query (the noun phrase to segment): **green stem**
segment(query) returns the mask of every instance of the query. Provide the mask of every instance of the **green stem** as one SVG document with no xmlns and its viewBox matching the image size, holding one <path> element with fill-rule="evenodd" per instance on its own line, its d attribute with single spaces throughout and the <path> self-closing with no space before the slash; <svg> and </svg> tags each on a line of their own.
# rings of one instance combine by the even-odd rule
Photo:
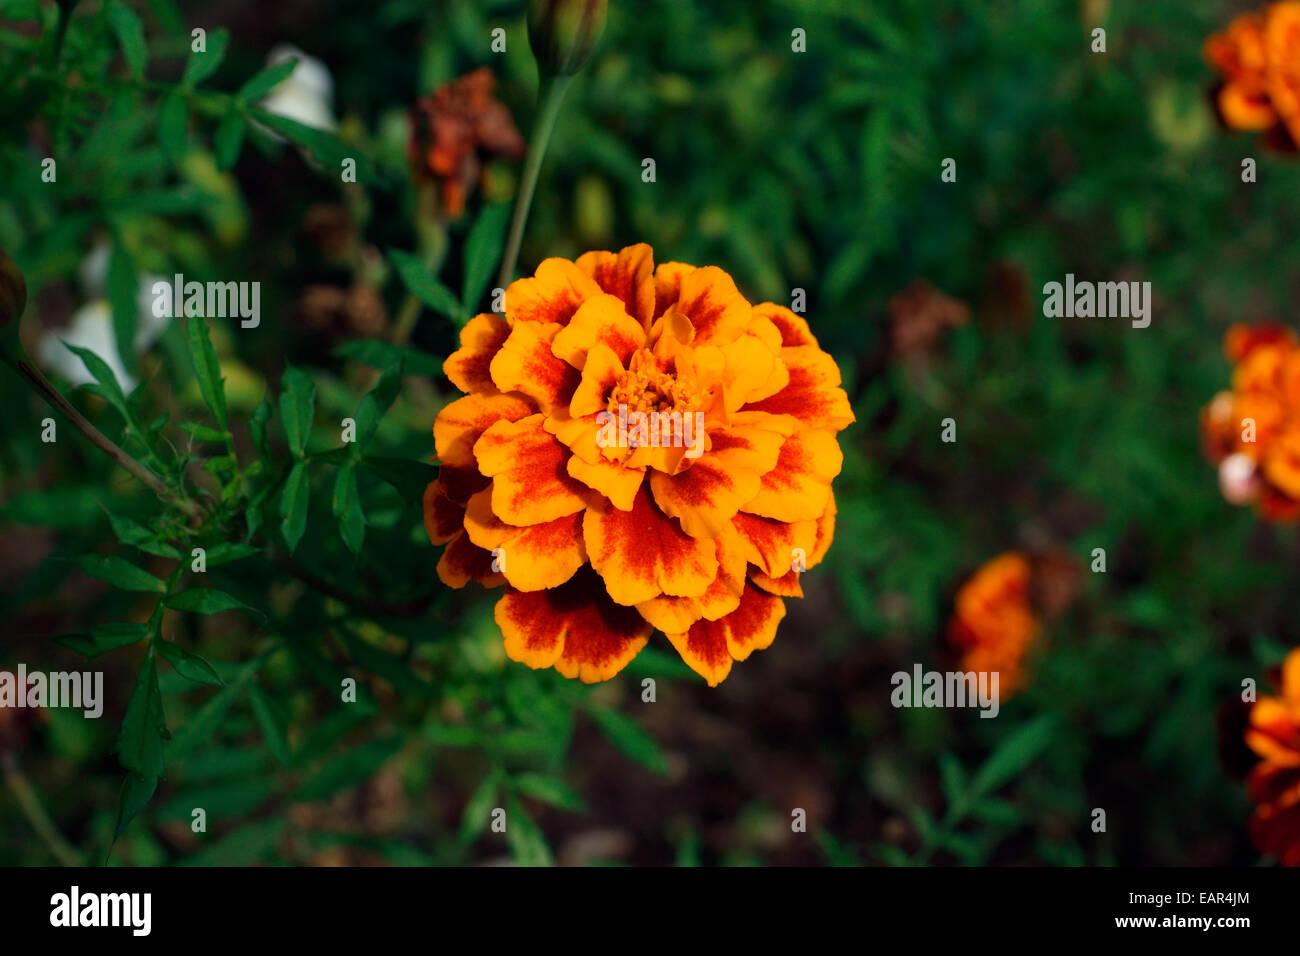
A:
<svg viewBox="0 0 1300 956">
<path fill-rule="evenodd" d="M 66 841 L 46 812 L 38 796 L 12 754 L 6 754 L 1 761 L 6 782 L 27 819 L 53 855 L 62 865 L 75 867 L 84 865 L 80 856 Z"/>
<path fill-rule="evenodd" d="M 54 45 L 52 49 L 51 61 L 56 67 L 60 61 L 62 52 L 71 18 L 79 0 L 62 0 L 58 5 L 59 12 Z"/>
<path fill-rule="evenodd" d="M 59 393 L 40 371 L 22 359 L 17 359 L 14 366 L 49 404 L 62 413 L 89 441 L 144 484 L 153 490 L 163 499 L 176 505 L 190 518 L 200 518 L 204 512 L 194 502 L 175 496 L 163 480 L 154 472 L 134 458 L 101 432 Z"/>
<path fill-rule="evenodd" d="M 508 241 L 498 277 L 498 287 L 505 289 L 514 277 L 524 231 L 545 153 L 565 94 L 572 80 L 572 76 L 559 76 L 545 79 L 539 93 L 539 110 L 528 149 L 514 208 Z"/>
</svg>

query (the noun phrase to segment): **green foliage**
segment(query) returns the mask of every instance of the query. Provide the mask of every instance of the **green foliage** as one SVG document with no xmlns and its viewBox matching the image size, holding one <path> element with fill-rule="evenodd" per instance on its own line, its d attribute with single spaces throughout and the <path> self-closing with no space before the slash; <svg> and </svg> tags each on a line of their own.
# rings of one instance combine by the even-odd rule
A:
<svg viewBox="0 0 1300 956">
<path fill-rule="evenodd" d="M 646 241 L 658 260 L 722 265 L 751 299 L 785 303 L 805 289 L 812 332 L 838 360 L 858 421 L 844 434 L 835 546 L 788 607 L 776 641 L 709 691 L 659 636 L 624 675 L 597 689 L 508 661 L 491 611 L 496 595 L 442 586 L 422 523 L 421 494 L 434 477 L 432 418 L 456 394 L 440 373 L 467 319 L 490 306 L 519 165 L 487 159 L 461 220 L 430 214 L 431 185 L 411 179 L 406 124 L 415 98 L 484 63 L 521 130 L 530 129 L 538 87 L 518 0 L 334 4 L 298 41 L 333 70 L 339 123 L 328 131 L 270 111 L 266 98 L 302 66 L 266 63 L 263 39 L 212 27 L 198 53 L 186 28 L 202 5 L 159 0 L 78 4 L 59 47 L 55 4 L 10 0 L 0 19 L 0 242 L 22 267 L 30 293 L 23 338 L 31 345 L 85 304 L 103 301 L 118 358 L 73 344 L 90 380 L 64 392 L 97 429 L 158 477 L 165 493 L 142 486 L 60 420 L 56 444 L 38 438 L 47 410 L 16 375 L 0 373 L 0 585 L 14 637 L 0 661 L 105 670 L 108 698 L 100 722 L 52 711 L 20 757 L 56 823 L 94 861 L 239 865 L 344 860 L 414 865 L 566 860 L 586 831 L 621 831 L 638 863 L 1252 863 L 1244 796 L 1213 755 L 1216 707 L 1300 642 L 1295 534 L 1224 505 L 1196 444 L 1199 407 L 1229 381 L 1218 343 L 1229 323 L 1275 316 L 1293 325 L 1299 163 L 1211 124 L 1200 43 L 1238 8 L 1225 2 L 1108 4 L 1109 53 L 1092 55 L 1078 6 L 966 0 L 687 0 L 614 3 L 603 46 L 569 91 L 542 172 L 520 264 Z M 1110 561 L 1035 646 L 1028 685 L 993 719 L 890 708 L 888 674 L 949 660 L 944 629 L 959 582 L 995 553 L 1045 540 L 1082 560 L 1103 546 Z M 1065 275 L 1151 280 L 1158 300 L 1151 329 L 1041 317 L 1040 287 Z M 262 325 L 202 313 L 171 318 L 150 349 L 140 289 L 181 272 L 189 279 L 261 282 Z M 917 276 L 972 304 L 973 318 L 914 364 L 891 353 L 888 301 Z M 378 332 L 309 323 L 307 290 L 368 291 L 383 315 Z M 54 863 L 12 801 L 0 795 L 0 862 Z M 489 59 L 483 38 L 505 24 L 509 51 Z M 807 835 L 788 832 L 795 800 L 811 809 Z M 319 241 L 320 221 L 347 221 L 340 243 Z M 1109 808 L 1113 833 L 1090 832 L 1091 808 Z M 87 283 L 82 262 L 100 248 L 103 277 Z M 1242 156 L 1259 159 L 1259 183 L 1240 182 Z M 938 442 L 940 421 L 957 418 L 959 442 Z M 640 702 L 643 678 L 658 681 L 656 703 Z M 808 53 L 791 52 L 792 29 L 806 30 Z M 946 157 L 957 159 L 957 183 L 939 181 Z M 193 808 L 207 809 L 208 830 L 190 830 Z M 657 159 L 657 182 L 641 181 L 644 157 Z M 57 181 L 41 181 L 44 157 L 57 159 Z"/>
</svg>

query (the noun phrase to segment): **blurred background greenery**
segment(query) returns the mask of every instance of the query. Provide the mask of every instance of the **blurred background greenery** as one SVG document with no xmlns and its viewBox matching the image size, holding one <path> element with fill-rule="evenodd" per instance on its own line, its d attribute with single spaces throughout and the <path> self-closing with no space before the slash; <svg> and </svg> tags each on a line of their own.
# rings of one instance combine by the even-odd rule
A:
<svg viewBox="0 0 1300 956">
<path fill-rule="evenodd" d="M 1300 163 L 1215 123 L 1201 42 L 1247 5 L 1219 0 L 817 0 L 614 0 L 603 48 L 571 89 L 547 159 L 520 263 L 648 241 L 659 258 L 723 266 L 754 302 L 806 290 L 811 329 L 840 363 L 859 422 L 845 433 L 836 543 L 767 649 L 710 691 L 660 638 L 616 680 L 590 688 L 506 661 L 485 593 L 441 588 L 415 498 L 366 479 L 367 545 L 355 560 L 340 542 L 326 483 L 319 484 L 298 561 L 347 592 L 421 607 L 414 615 L 343 603 L 280 568 L 238 561 L 212 572 L 220 586 L 268 615 L 169 619 L 163 628 L 211 660 L 229 686 L 215 690 L 161 674 L 171 742 L 155 800 L 116 841 L 112 863 L 462 863 L 498 859 L 653 864 L 993 863 L 1250 865 L 1246 797 L 1218 756 L 1217 709 L 1300 642 L 1295 534 L 1225 504 L 1198 448 L 1198 409 L 1229 380 L 1219 341 L 1230 322 L 1295 317 Z M 518 0 L 313 0 L 132 3 L 147 28 L 150 85 L 130 85 L 106 5 L 83 0 L 66 43 L 64 83 L 38 111 L 29 64 L 54 20 L 54 4 L 0 0 L 0 50 L 14 95 L 0 95 L 0 242 L 24 268 L 33 294 L 22 332 L 31 346 L 91 300 L 82 263 L 100 242 L 114 249 L 103 295 L 124 309 L 139 274 L 262 281 L 262 323 L 255 331 L 213 322 L 239 447 L 248 447 L 247 418 L 288 361 L 309 371 L 318 388 L 322 444 L 374 374 L 342 343 L 389 335 L 405 294 L 382 255 L 431 242 L 406 157 L 409 109 L 420 96 L 482 65 L 526 136 L 538 84 Z M 85 578 L 72 558 L 116 549 L 106 510 L 145 519 L 156 504 L 73 435 L 41 444 L 42 407 L 15 375 L 0 375 L 0 612 L 7 623 L 0 663 L 69 670 L 84 664 L 49 636 L 140 615 L 137 598 Z M 970 711 L 892 709 L 890 674 L 951 661 L 943 634 L 955 589 L 984 560 L 1015 547 L 1074 553 L 1084 570 L 1069 608 L 1046 623 L 1026 688 L 989 721 Z M 183 70 L 193 26 L 230 31 L 227 54 L 207 86 L 232 92 L 262 68 L 272 48 L 290 42 L 328 67 L 340 140 L 374 167 L 353 187 L 321 168 L 330 146 L 301 150 L 254 129 L 230 170 L 216 156 L 222 103 L 195 98 L 179 133 L 158 115 Z M 140 655 L 126 649 L 94 660 L 107 673 L 108 711 L 97 723 L 60 710 L 24 717 L 11 760 L 75 853 L 101 861 L 112 838 L 123 774 L 112 748 Z M 387 458 L 427 458 L 433 414 L 452 394 L 431 360 L 455 348 L 454 323 L 425 310 L 410 338 L 407 387 L 376 435 Z M 1041 287 L 1066 275 L 1153 283 L 1154 321 L 1043 318 Z M 122 356 L 153 413 L 202 417 L 179 323 L 138 359 Z M 971 320 L 904 356 L 893 344 L 890 301 L 916 278 L 969 305 Z M 511 198 L 518 164 L 496 158 L 448 234 L 442 280 L 459 289 L 465 237 L 484 209 Z M 56 861 L 12 786 L 0 794 L 0 862 L 42 865 Z M 364 706 L 340 709 L 333 690 L 344 673 L 360 678 Z M 484 831 L 485 809 L 502 805 L 522 822 L 505 836 Z M 108 430 L 113 412 L 85 395 L 77 401 Z M 39 182 L 43 156 L 59 156 L 58 185 Z M 808 834 L 790 832 L 791 809 L 807 810 Z M 1107 550 L 1106 574 L 1087 571 L 1094 547 Z M 208 832 L 190 831 L 191 808 L 207 809 Z M 656 703 L 641 702 L 642 678 L 658 679 Z M 1258 183 L 1241 182 L 1246 156 L 1258 159 Z M 958 442 L 938 440 L 946 417 L 957 420 Z M 1107 832 L 1091 831 L 1093 807 L 1107 810 Z M 506 29 L 507 52 L 491 52 L 493 28 Z M 1096 26 L 1107 30 L 1106 53 L 1090 50 Z M 806 30 L 807 53 L 791 51 L 793 29 Z M 946 157 L 956 159 L 957 182 L 940 182 Z"/>
</svg>

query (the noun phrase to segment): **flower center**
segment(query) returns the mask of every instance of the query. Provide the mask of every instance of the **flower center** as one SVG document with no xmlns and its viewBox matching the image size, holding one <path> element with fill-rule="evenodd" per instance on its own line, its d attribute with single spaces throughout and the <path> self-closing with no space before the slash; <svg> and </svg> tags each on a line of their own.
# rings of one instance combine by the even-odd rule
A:
<svg viewBox="0 0 1300 956">
<path fill-rule="evenodd" d="M 695 410 L 694 389 L 687 383 L 678 379 L 672 374 L 660 368 L 648 350 L 641 350 L 632 357 L 629 370 L 620 377 L 609 393 L 607 409 L 616 415 L 621 405 L 631 412 L 689 412 Z"/>
</svg>

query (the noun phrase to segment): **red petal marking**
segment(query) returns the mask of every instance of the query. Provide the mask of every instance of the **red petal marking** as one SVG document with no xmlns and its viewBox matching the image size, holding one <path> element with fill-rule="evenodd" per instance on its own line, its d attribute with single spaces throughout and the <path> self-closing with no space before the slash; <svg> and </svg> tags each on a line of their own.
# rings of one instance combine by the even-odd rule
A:
<svg viewBox="0 0 1300 956">
<path fill-rule="evenodd" d="M 685 662 L 704 677 L 710 686 L 715 686 L 730 673 L 732 660 L 743 661 L 754 651 L 768 647 L 774 639 L 778 625 L 785 613 L 783 601 L 747 586 L 737 609 L 716 621 L 698 620 L 685 634 L 667 635 Z"/>
<path fill-rule="evenodd" d="M 443 368 L 444 373 L 458 389 L 466 393 L 496 390 L 490 374 L 490 362 L 510 334 L 510 327 L 503 319 L 493 314 L 482 314 L 473 318 L 460 333 L 461 348 L 454 352 L 444 361 Z"/>
<path fill-rule="evenodd" d="M 653 503 L 647 489 L 643 485 L 633 502 L 632 511 L 621 511 L 602 498 L 594 501 L 588 509 L 584 523 L 584 538 L 592 565 L 602 576 L 610 596 L 619 604 L 633 605 L 661 595 L 695 597 L 704 593 L 716 576 L 718 568 L 715 543 L 710 540 L 697 540 L 687 535 Z"/>
<path fill-rule="evenodd" d="M 556 323 L 565 325 L 587 299 L 602 293 L 599 285 L 572 262 L 559 258 L 548 258 L 540 264 L 534 277 L 517 280 L 508 287 L 505 294 L 505 307 L 508 320 L 512 325 L 522 322 Z"/>
<path fill-rule="evenodd" d="M 557 439 L 542 428 L 543 415 L 537 414 L 517 422 L 499 422 L 487 430 L 475 445 L 474 453 L 482 473 L 493 478 L 492 509 L 498 517 L 509 524 L 523 526 L 542 523 L 582 510 L 589 494 L 585 486 L 568 476 L 565 466 L 569 452 Z"/>
<path fill-rule="evenodd" d="M 475 580 L 487 587 L 497 587 L 504 583 L 502 575 L 492 570 L 493 554 L 476 546 L 469 540 L 468 535 L 462 532 L 452 539 L 444 550 L 436 569 L 439 577 L 447 586 L 458 589 L 462 588 L 471 580 Z"/>
<path fill-rule="evenodd" d="M 654 274 L 655 290 L 655 304 L 654 317 L 658 318 L 679 300 L 682 277 L 696 270 L 694 266 L 678 262 L 667 262 L 659 265 Z"/>
<path fill-rule="evenodd" d="M 443 408 L 436 418 L 433 430 L 437 457 L 444 466 L 464 467 L 471 468 L 476 466 L 473 450 L 475 444 L 486 430 L 499 421 L 514 421 L 532 414 L 535 410 L 532 403 L 522 396 L 494 394 L 490 395 L 471 394 L 452 402 Z"/>
<path fill-rule="evenodd" d="M 781 336 L 781 344 L 786 347 L 817 346 L 818 342 L 811 332 L 808 322 L 803 318 L 786 307 L 773 303 L 764 303 L 754 306 L 755 314 L 768 319 L 776 326 Z"/>
<path fill-rule="evenodd" d="M 617 297 L 624 305 L 627 314 L 648 327 L 654 313 L 655 299 L 655 286 L 653 278 L 653 252 L 648 244 L 637 244 L 625 248 L 617 254 L 605 251 L 590 252 L 580 257 L 575 264 L 591 276 L 605 292 Z"/>
<path fill-rule="evenodd" d="M 789 373 L 789 383 L 783 390 L 771 397 L 746 406 L 745 411 L 761 411 L 781 415 L 791 415 L 811 428 L 828 428 L 838 432 L 855 420 L 845 392 L 839 387 L 841 380 L 838 368 L 831 357 L 814 346 L 802 346 L 794 348 L 783 348 L 780 353 Z"/>
<path fill-rule="evenodd" d="M 491 511 L 491 491 L 485 490 L 471 499 L 464 518 L 465 530 L 475 545 L 498 554 L 500 567 L 507 582 L 519 591 L 534 591 L 562 586 L 586 562 L 586 554 L 582 536 L 582 513 L 578 512 L 552 521 L 521 528 L 504 523 Z"/>
<path fill-rule="evenodd" d="M 798 548 L 808 555 L 815 547 L 817 523 L 813 521 L 783 522 L 748 514 L 742 511 L 736 514 L 731 522 L 741 536 L 747 560 L 772 577 L 779 577 L 790 571 L 796 556 L 794 552 Z"/>
<path fill-rule="evenodd" d="M 567 402 L 579 380 L 579 372 L 552 353 L 551 342 L 562 327 L 552 323 L 527 322 L 515 325 L 505 343 L 492 359 L 490 369 L 492 381 L 503 392 L 520 392 L 536 400 L 544 411 Z"/>
<path fill-rule="evenodd" d="M 426 485 L 422 503 L 425 528 L 432 544 L 439 545 L 448 542 L 462 529 L 465 512 L 465 505 L 451 501 L 439 479 Z"/>
<path fill-rule="evenodd" d="M 694 270 L 681 278 L 676 308 L 689 318 L 695 330 L 694 344 L 701 345 L 712 342 L 724 345 L 731 342 L 746 329 L 752 318 L 752 307 L 740 294 L 732 278 L 724 271 L 716 267 L 710 266 Z"/>
<path fill-rule="evenodd" d="M 565 676 L 591 682 L 608 679 L 622 669 L 644 646 L 651 629 L 634 610 L 614 605 L 606 595 L 598 577 L 587 569 L 559 588 L 527 593 L 509 589 L 496 606 L 495 616 L 504 636 L 508 656 L 535 668 L 554 666 Z"/>
</svg>

